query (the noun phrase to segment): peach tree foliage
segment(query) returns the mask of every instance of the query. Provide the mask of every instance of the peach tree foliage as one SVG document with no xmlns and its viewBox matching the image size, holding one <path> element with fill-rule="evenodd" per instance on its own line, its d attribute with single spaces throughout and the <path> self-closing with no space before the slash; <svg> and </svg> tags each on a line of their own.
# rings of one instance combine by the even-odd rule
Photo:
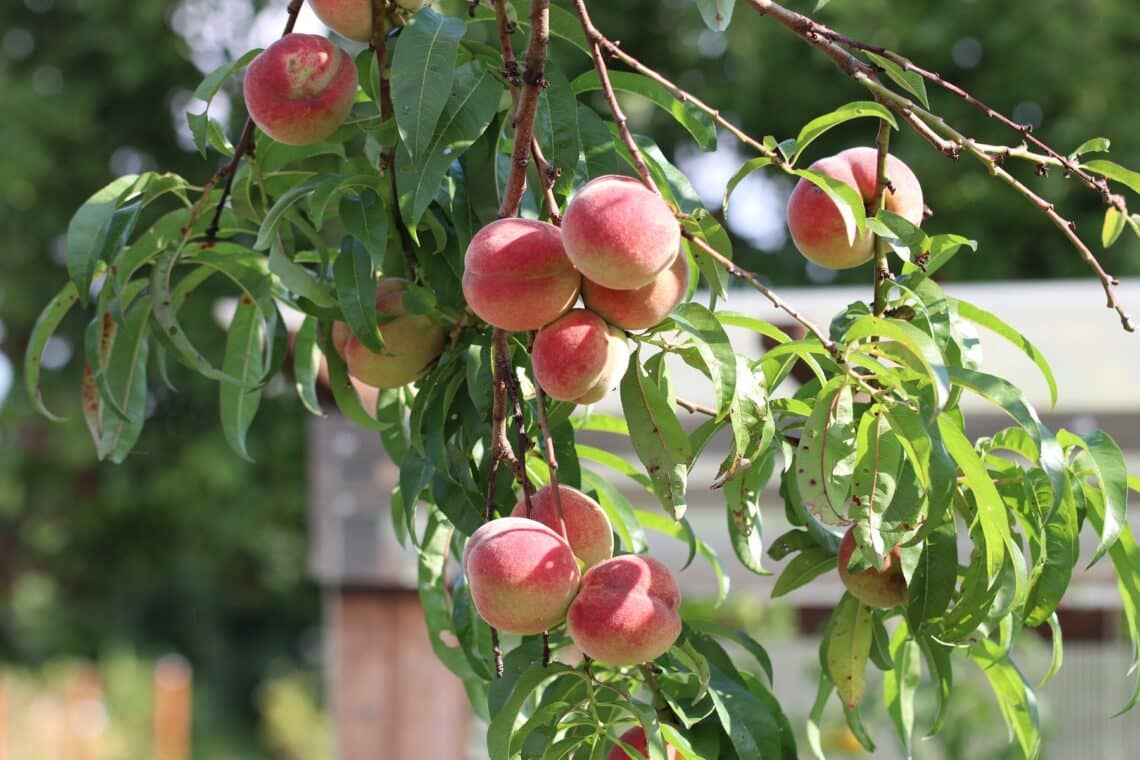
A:
<svg viewBox="0 0 1140 760">
<path fill-rule="evenodd" d="M 917 226 L 884 208 L 882 169 L 872 203 L 809 165 L 814 140 L 836 125 L 858 120 L 882 160 L 896 129 L 916 130 L 933 150 L 980 163 L 1040 210 L 1092 268 L 1126 330 L 1134 327 L 1089 245 L 1013 165 L 1063 172 L 1105 203 L 1102 247 L 1140 227 L 1126 194 L 1140 192 L 1140 174 L 1101 156 L 1109 142 L 1099 137 L 1061 153 L 1000 114 L 983 114 L 1012 129 L 1008 146 L 981 145 L 936 114 L 938 98 L 973 98 L 900 54 L 861 43 L 767 0 L 698 0 L 692 12 L 720 31 L 736 12 L 757 12 L 788 29 L 868 91 L 865 98 L 808 120 L 796 136 L 751 136 L 663 74 L 642 65 L 592 25 L 585 2 L 496 2 L 407 12 L 374 0 L 375 23 L 371 48 L 356 55 L 360 89 L 344 124 L 318 144 L 287 147 L 249 126 L 234 143 L 208 110 L 188 115 L 200 151 L 221 155 L 224 166 L 202 186 L 170 173 L 124 176 L 95 193 L 73 216 L 67 231 L 68 281 L 45 307 L 29 342 L 24 382 L 37 405 L 41 354 L 54 329 L 76 307 L 88 317 L 80 400 L 100 459 L 123 461 L 145 423 L 148 386 L 171 381 L 175 363 L 218 382 L 221 430 L 240 456 L 266 383 L 283 373 L 310 412 L 322 414 L 318 387 L 322 366 L 340 412 L 378 435 L 401 472 L 390 504 L 396 533 L 418 556 L 421 594 L 435 652 L 464 681 L 474 710 L 488 720 L 491 757 L 599 757 L 634 722 L 645 727 L 650 758 L 664 758 L 666 742 L 683 757 L 796 757 L 795 741 L 762 643 L 689 623 L 668 653 L 637 669 L 561 662 L 565 630 L 493 641 L 455 565 L 467 538 L 491 515 L 508 515 L 522 491 L 555 479 L 594 494 L 614 526 L 620 552 L 645 553 L 650 532 L 683 542 L 714 569 L 720 599 L 728 593 L 729 569 L 685 518 L 687 489 L 712 487 L 724 494 L 727 532 L 742 571 L 767 575 L 766 558 L 788 561 L 773 592 L 781 596 L 834 569 L 840 536 L 853 526 L 857 567 L 882 567 L 895 547 L 909 590 L 905 604 L 877 610 L 848 593 L 838 600 L 820 645 L 821 677 L 807 729 L 809 750 L 820 756 L 819 722 L 833 694 L 857 738 L 870 749 L 860 710 L 886 710 L 908 754 L 916 735 L 938 733 L 957 667 L 982 669 L 1015 743 L 1031 758 L 1041 745 L 1033 686 L 1010 656 L 1022 628 L 1052 627 L 1055 657 L 1044 681 L 1060 666 L 1062 636 L 1056 613 L 1077 563 L 1113 563 L 1134 654 L 1140 641 L 1140 551 L 1126 522 L 1127 490 L 1140 488 L 1107 434 L 1047 430 L 1020 388 L 984 370 L 976 331 L 989 330 L 1025 353 L 1057 396 L 1050 365 L 1035 347 L 1001 317 L 947 294 L 932 277 L 953 255 L 977 245 L 965 234 Z M 677 214 L 691 271 L 690 298 L 654 329 L 632 334 L 630 361 L 619 383 L 620 418 L 535 394 L 527 333 L 495 333 L 467 309 L 460 286 L 464 251 L 477 230 L 504 214 L 558 221 L 572 192 L 591 178 L 616 172 L 636 176 L 661 193 Z M 781 172 L 813 183 L 838 205 L 847 237 L 876 236 L 866 300 L 849 304 L 825 326 L 812 324 L 754 274 L 733 265 L 730 239 L 690 184 L 648 136 L 629 133 L 614 90 L 644 97 L 673 117 L 705 151 L 726 131 L 753 153 L 724 188 L 725 205 L 742 178 L 753 171 Z M 380 347 L 374 298 L 379 273 L 411 281 L 402 307 L 447 329 L 448 342 L 437 362 L 411 385 L 379 391 L 375 408 L 364 408 L 331 341 L 332 323 L 341 320 L 364 346 Z M 203 355 L 179 314 L 204 281 L 230 282 L 236 303 L 222 356 Z M 764 320 L 720 307 L 730 285 L 757 288 L 804 330 L 801 339 Z M 989 438 L 970 440 L 959 401 L 964 394 L 980 395 L 1009 416 L 1009 426 Z M 775 483 L 793 529 L 778 538 L 762 536 L 760 494 Z M 712 484 L 689 478 L 711 437 L 723 430 L 732 442 Z M 630 437 L 637 463 L 575 441 L 583 430 Z M 705 376 L 710 405 L 688 400 L 671 375 L 678 360 Z M 195 94 L 207 103 L 258 51 L 207 75 Z M 775 347 L 757 354 L 732 345 L 728 328 L 764 335 Z M 867 668 L 885 670 L 883 706 L 863 702 Z M 916 714 L 915 693 L 926 680 L 939 697 L 932 712 Z M 1080 530 L 1099 536 L 1093 557 L 1079 557 Z M 622 479 L 645 492 L 632 503 L 614 484 Z M 293 338 L 284 326 L 286 312 L 305 315 Z M 807 368 L 807 382 L 790 380 L 795 367 Z"/>
</svg>

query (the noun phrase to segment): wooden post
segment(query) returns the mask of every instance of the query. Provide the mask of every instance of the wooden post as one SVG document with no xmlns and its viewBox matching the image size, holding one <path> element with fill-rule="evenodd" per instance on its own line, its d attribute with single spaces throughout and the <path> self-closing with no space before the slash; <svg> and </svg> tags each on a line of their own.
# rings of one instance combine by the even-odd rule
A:
<svg viewBox="0 0 1140 760">
<path fill-rule="evenodd" d="M 465 757 L 470 713 L 462 683 L 439 662 L 432 651 L 416 586 L 415 554 L 401 547 L 393 535 L 389 505 L 391 489 L 398 480 L 398 470 L 384 453 L 376 435 L 333 417 L 309 423 L 310 536 L 309 573 L 326 588 L 325 629 L 328 656 L 327 683 L 334 737 L 334 756 L 340 760 L 373 760 L 378 757 L 460 760 Z"/>
</svg>

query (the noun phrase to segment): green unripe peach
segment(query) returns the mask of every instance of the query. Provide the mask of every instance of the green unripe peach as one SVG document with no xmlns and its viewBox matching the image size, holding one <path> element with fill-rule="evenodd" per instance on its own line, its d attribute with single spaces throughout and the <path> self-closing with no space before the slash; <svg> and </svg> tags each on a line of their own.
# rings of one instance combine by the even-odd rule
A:
<svg viewBox="0 0 1140 760">
<path fill-rule="evenodd" d="M 306 145 L 325 139 L 341 125 L 351 108 L 357 88 L 357 71 L 352 59 L 344 51 L 322 36 L 294 33 L 281 38 L 263 51 L 248 66 L 243 85 L 244 97 L 250 117 L 268 136 L 279 142 L 292 145 Z"/>
</svg>

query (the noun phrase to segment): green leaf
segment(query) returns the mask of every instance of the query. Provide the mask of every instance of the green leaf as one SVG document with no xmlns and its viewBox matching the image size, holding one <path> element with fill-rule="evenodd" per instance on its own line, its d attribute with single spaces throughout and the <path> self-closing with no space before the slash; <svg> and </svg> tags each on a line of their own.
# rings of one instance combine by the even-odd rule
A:
<svg viewBox="0 0 1140 760">
<path fill-rule="evenodd" d="M 208 74 L 193 92 L 193 98 L 204 101 L 208 104 L 228 78 L 236 71 L 244 67 L 260 53 L 262 49 L 253 49 L 234 61 L 220 65 Z"/>
<path fill-rule="evenodd" d="M 685 493 L 691 450 L 688 438 L 666 396 L 638 364 L 639 352 L 633 352 L 627 370 L 620 384 L 620 395 L 623 409 L 629 428 L 631 441 L 653 483 L 655 494 L 670 515 L 677 521 L 682 517 L 686 508 Z"/>
<path fill-rule="evenodd" d="M 936 685 L 937 709 L 932 725 L 926 736 L 934 736 L 940 731 L 948 714 L 946 709 L 953 691 L 953 671 L 950 656 L 951 647 L 943 644 L 928 636 L 919 635 L 916 640 L 921 650 L 929 672 Z"/>
<path fill-rule="evenodd" d="M 717 32 L 722 32 L 728 28 L 734 10 L 735 0 L 697 0 L 697 5 L 703 21 L 710 30 Z"/>
<path fill-rule="evenodd" d="M 751 463 L 742 473 L 727 480 L 724 485 L 728 534 L 735 554 L 744 567 L 755 574 L 763 576 L 772 574 L 763 565 L 762 514 L 759 503 L 760 495 L 770 479 L 775 463 L 775 448 L 768 448 L 760 461 Z"/>
<path fill-rule="evenodd" d="M 884 695 L 886 706 L 908 759 L 913 756 L 913 733 L 915 718 L 914 701 L 921 678 L 920 663 L 920 646 L 910 635 L 905 623 L 896 629 L 891 641 L 890 648 L 893 667 L 884 674 Z"/>
<path fill-rule="evenodd" d="M 805 548 L 790 561 L 781 573 L 772 590 L 771 597 L 777 598 L 808 583 L 824 573 L 834 571 L 836 564 L 836 555 L 832 552 L 817 546 L 812 546 Z"/>
<path fill-rule="evenodd" d="M 264 250 L 269 248 L 277 236 L 278 228 L 292 209 L 322 183 L 323 178 L 316 176 L 312 176 L 301 181 L 281 194 L 277 199 L 261 221 L 256 240 L 253 245 L 253 250 Z"/>
<path fill-rule="evenodd" d="M 253 461 L 248 452 L 246 441 L 247 433 L 260 403 L 261 389 L 253 386 L 259 381 L 264 371 L 262 349 L 265 338 L 265 329 L 256 304 L 246 295 L 240 299 L 232 321 L 228 329 L 222 369 L 224 373 L 242 380 L 241 386 L 226 382 L 220 382 L 220 415 L 222 430 L 227 442 L 234 451 L 248 461 Z"/>
<path fill-rule="evenodd" d="M 76 287 L 80 302 L 86 305 L 96 265 L 105 255 L 107 246 L 114 242 L 109 240 L 114 216 L 119 203 L 131 190 L 138 179 L 138 175 L 125 175 L 114 180 L 88 198 L 72 217 L 68 225 L 66 236 L 66 260 L 69 277 Z"/>
<path fill-rule="evenodd" d="M 240 380 L 227 375 L 212 364 L 191 342 L 177 319 L 177 302 L 171 291 L 171 281 L 173 270 L 179 258 L 181 248 L 171 248 L 161 254 L 152 268 L 149 281 L 149 290 L 153 312 L 153 318 L 162 332 L 164 339 L 174 351 L 177 358 L 205 377 L 216 380 L 226 380 L 240 384 Z"/>
<path fill-rule="evenodd" d="M 723 196 L 722 205 L 722 211 L 727 217 L 729 200 L 732 193 L 743 180 L 754 171 L 772 164 L 772 159 L 765 157 L 757 157 L 747 161 L 735 171 L 726 184 Z"/>
<path fill-rule="evenodd" d="M 512 739 L 516 722 L 525 703 L 542 687 L 551 685 L 559 678 L 569 675 L 580 678 L 584 676 L 559 663 L 552 663 L 545 667 L 533 667 L 521 674 L 509 696 L 493 715 L 487 730 L 487 746 L 490 760 L 511 760 L 516 756 L 512 751 Z"/>
<path fill-rule="evenodd" d="M 1082 168 L 1123 184 L 1136 193 L 1140 193 L 1140 172 L 1131 170 L 1111 161 L 1098 159 L 1084 163 Z"/>
<path fill-rule="evenodd" d="M 1006 548 L 1012 541 L 1004 504 L 980 457 L 963 432 L 947 414 L 943 413 L 938 418 L 938 429 L 949 452 L 963 472 L 967 485 L 973 493 L 977 504 L 977 520 L 985 539 L 985 564 L 987 580 L 995 579 L 1002 567 Z"/>
<path fill-rule="evenodd" d="M 1051 648 L 1052 654 L 1049 668 L 1036 687 L 1043 688 L 1060 669 L 1063 663 L 1063 638 L 1062 629 L 1057 616 L 1054 611 L 1047 619 L 1051 634 Z"/>
<path fill-rule="evenodd" d="M 1107 249 L 1116 242 L 1122 232 L 1123 232 L 1127 219 L 1126 215 L 1114 206 L 1106 208 L 1101 235 L 1102 246 Z"/>
<path fill-rule="evenodd" d="M 847 103 L 828 113 L 815 118 L 802 127 L 795 141 L 795 150 L 789 161 L 795 163 L 809 144 L 834 127 L 857 118 L 870 117 L 881 119 L 897 130 L 898 124 L 893 114 L 882 104 L 872 101 L 856 101 Z"/>
<path fill-rule="evenodd" d="M 717 419 L 723 419 L 728 412 L 736 393 L 737 362 L 735 353 L 727 335 L 717 318 L 709 309 L 695 302 L 679 304 L 671 316 L 676 325 L 690 335 L 710 374 L 717 403 Z"/>
<path fill-rule="evenodd" d="M 1105 152 L 1109 151 L 1111 144 L 1110 139 L 1103 137 L 1095 137 L 1087 140 L 1067 156 L 1072 160 L 1086 153 L 1095 152 Z"/>
<path fill-rule="evenodd" d="M 374 270 L 382 268 L 384 252 L 387 246 L 389 231 L 389 212 L 378 194 L 372 188 L 366 188 L 357 196 L 346 195 L 342 197 L 339 206 L 339 214 L 345 229 L 363 245 L 371 258 Z"/>
<path fill-rule="evenodd" d="M 376 305 L 377 283 L 376 273 L 367 250 L 355 238 L 345 237 L 339 254 L 333 262 L 333 276 L 341 311 L 354 336 L 367 348 L 376 353 L 383 352 L 383 345 L 378 329 Z"/>
<path fill-rule="evenodd" d="M 69 281 L 45 306 L 38 316 L 29 335 L 24 357 L 24 386 L 30 400 L 38 413 L 55 422 L 63 422 L 66 418 L 54 414 L 44 405 L 40 383 L 43 354 L 47 344 L 63 320 L 79 298 L 78 292 L 74 281 Z"/>
<path fill-rule="evenodd" d="M 1011 740 L 1015 738 L 1026 758 L 1036 758 L 1040 750 L 1040 726 L 1035 697 L 1031 688 L 1003 649 L 994 641 L 984 638 L 970 648 L 970 655 L 988 679 L 1009 732 Z"/>
<path fill-rule="evenodd" d="M 681 101 L 665 86 L 643 75 L 629 72 L 613 71 L 609 75 L 613 88 L 617 91 L 632 93 L 644 97 L 668 114 L 691 135 L 702 150 L 709 151 L 716 149 L 716 125 L 712 117 L 688 102 Z M 571 84 L 575 94 L 580 95 L 584 93 L 602 89 L 597 72 L 590 70 L 575 78 Z"/>
<path fill-rule="evenodd" d="M 302 322 L 296 334 L 293 352 L 293 364 L 294 384 L 298 397 L 306 409 L 314 415 L 323 417 L 324 413 L 320 406 L 316 390 L 321 356 L 318 341 L 317 321 L 315 317 L 307 315 Z"/>
<path fill-rule="evenodd" d="M 290 259 L 285 252 L 279 236 L 271 242 L 267 265 L 270 273 L 277 277 L 285 288 L 310 301 L 314 305 L 323 309 L 330 309 L 336 306 L 336 300 L 330 292 L 327 284 L 317 279 L 312 271 Z"/>
<path fill-rule="evenodd" d="M 866 220 L 865 204 L 857 190 L 847 183 L 812 169 L 796 169 L 792 173 L 807 180 L 816 186 L 828 196 L 835 205 L 843 220 L 848 243 L 853 244 L 858 237 L 865 234 Z"/>
<path fill-rule="evenodd" d="M 1120 535 L 1126 519 L 1127 499 L 1127 469 L 1123 454 L 1113 439 L 1102 431 L 1097 430 L 1085 436 L 1080 437 L 1062 430 L 1058 438 L 1065 447 L 1078 446 L 1089 455 L 1084 458 L 1103 495 L 1103 514 L 1099 514 L 1101 539 L 1088 566 L 1090 567 L 1100 560 Z M 1100 507 L 1098 502 L 1089 507 Z"/>
<path fill-rule="evenodd" d="M 567 195 L 573 188 L 575 170 L 578 164 L 581 147 L 578 125 L 578 104 L 571 84 L 562 72 L 548 61 L 544 75 L 550 86 L 542 91 L 539 117 L 536 121 L 536 128 L 539 132 L 539 138 L 545 149 L 547 159 L 560 174 L 555 180 L 555 191 Z"/>
<path fill-rule="evenodd" d="M 915 96 L 926 109 L 930 108 L 924 78 L 916 72 L 904 70 L 901 66 L 887 58 L 869 51 L 864 51 L 865 55 L 884 71 L 890 79 L 901 87 Z"/>
<path fill-rule="evenodd" d="M 883 516 L 894 497 L 903 462 L 902 447 L 877 405 L 860 417 L 856 441 L 856 457 L 851 492 L 850 517 L 860 521 L 865 515 L 872 530 L 878 531 Z"/>
<path fill-rule="evenodd" d="M 843 337 L 843 341 L 847 343 L 867 338 L 884 338 L 898 342 L 910 352 L 921 366 L 911 367 L 916 370 L 922 370 L 934 386 L 935 392 L 935 401 L 938 409 L 943 408 L 949 398 L 950 380 L 944 359 L 930 336 L 909 323 L 898 320 L 866 315 L 857 318 L 848 328 Z"/>
<path fill-rule="evenodd" d="M 806 733 L 809 747 L 815 760 L 826 760 L 821 741 L 820 726 L 828 700 L 834 690 L 834 686 L 828 677 L 823 676 L 819 679 L 816 696 L 806 722 Z"/>
<path fill-rule="evenodd" d="M 947 520 L 928 535 L 909 583 L 906 618 L 911 629 L 917 631 L 925 629 L 930 622 L 942 616 L 948 607 L 955 590 L 958 566 L 956 529 L 953 520 Z"/>
<path fill-rule="evenodd" d="M 1057 398 L 1057 385 L 1051 368 L 1041 351 L 1023 335 L 993 314 L 971 303 L 956 299 L 950 299 L 960 316 L 999 335 L 1016 347 L 1037 366 L 1048 386 L 1050 394 L 1050 408 L 1055 407 Z"/>
<path fill-rule="evenodd" d="M 1069 481 L 1063 484 L 1059 499 L 1053 498 L 1051 488 L 1039 470 L 1026 471 L 1023 487 L 1026 499 L 1039 508 L 1043 518 L 1038 559 L 1034 567 L 1026 600 L 1024 617 L 1027 627 L 1036 627 L 1047 621 L 1054 612 L 1068 588 L 1079 554 L 1079 523 L 1076 504 Z M 1046 494 L 1044 499 L 1037 497 L 1038 491 L 1043 489 Z"/>
<path fill-rule="evenodd" d="M 873 636 L 873 622 L 871 609 L 863 604 L 849 593 L 845 593 L 836 606 L 828 622 L 821 645 L 823 666 L 827 675 L 835 686 L 842 703 L 849 710 L 853 710 L 859 705 L 867 689 L 865 670 L 870 653 Z"/>
<path fill-rule="evenodd" d="M 808 511 L 826 524 L 837 525 L 846 520 L 846 504 L 854 473 L 856 450 L 856 430 L 853 417 L 853 394 L 845 376 L 836 376 L 823 387 L 816 399 L 811 417 L 807 421 L 796 449 L 794 465 L 796 483 L 804 504 Z"/>
<path fill-rule="evenodd" d="M 144 422 L 147 399 L 147 368 L 149 349 L 150 302 L 145 296 L 141 296 L 117 324 L 112 343 L 107 346 L 105 388 L 108 400 L 123 413 L 108 421 L 103 422 L 97 445 L 97 454 L 100 460 L 109 460 L 115 463 L 123 462 L 140 435 Z"/>
<path fill-rule="evenodd" d="M 418 158 L 427 151 L 438 123 L 448 101 L 459 44 L 467 29 L 461 19 L 440 15 L 426 8 L 410 18 L 400 33 L 392 59 L 390 75 L 392 104 L 401 140 L 412 158 Z"/>
<path fill-rule="evenodd" d="M 502 86 L 492 71 L 480 64 L 468 63 L 456 68 L 450 92 L 435 135 L 422 154 L 414 159 L 401 144 L 396 155 L 397 188 L 401 215 L 410 230 L 415 230 L 421 218 L 436 195 L 450 164 L 464 153 L 486 130 L 498 107 Z"/>
</svg>

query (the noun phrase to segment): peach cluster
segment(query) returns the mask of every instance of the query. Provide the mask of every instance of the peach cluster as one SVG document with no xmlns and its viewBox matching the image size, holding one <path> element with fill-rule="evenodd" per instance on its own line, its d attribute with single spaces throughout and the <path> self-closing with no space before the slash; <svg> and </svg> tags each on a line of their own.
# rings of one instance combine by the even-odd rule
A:
<svg viewBox="0 0 1140 760">
<path fill-rule="evenodd" d="M 794 244 L 805 257 L 819 266 L 834 269 L 845 269 L 859 266 L 874 256 L 874 238 L 867 230 L 850 240 L 838 207 L 824 191 L 806 179 L 800 179 L 790 196 L 787 208 L 787 222 Z M 846 184 L 855 189 L 865 204 L 868 217 L 873 215 L 878 173 L 878 150 L 867 147 L 854 147 L 815 162 L 809 168 Z M 885 208 L 916 225 L 922 223 L 924 212 L 923 194 L 918 179 L 904 161 L 888 154 L 886 168 L 888 187 L 885 198 Z"/>
<path fill-rule="evenodd" d="M 612 526 L 600 505 L 581 491 L 561 484 L 556 491 L 547 485 L 528 500 L 521 500 L 509 516 L 489 521 L 473 533 L 464 551 L 462 562 L 476 610 L 485 621 L 501 631 L 523 635 L 543 632 L 566 620 L 569 636 L 583 653 L 601 662 L 617 666 L 638 664 L 659 657 L 669 649 L 680 634 L 679 591 L 670 570 L 658 561 L 643 555 L 613 556 Z"/>
<path fill-rule="evenodd" d="M 624 176 L 606 175 L 586 183 L 570 200 L 560 228 L 540 221 L 514 218 L 496 220 L 476 233 L 465 251 L 462 287 L 466 301 L 476 315 L 493 326 L 510 331 L 538 330 L 532 354 L 536 382 L 551 398 L 579 403 L 592 403 L 606 396 L 623 373 L 629 356 L 624 331 L 643 330 L 659 324 L 683 300 L 691 277 L 687 259 L 680 251 L 680 228 L 666 201 L 639 182 Z M 585 307 L 574 308 L 580 296 Z"/>
</svg>

